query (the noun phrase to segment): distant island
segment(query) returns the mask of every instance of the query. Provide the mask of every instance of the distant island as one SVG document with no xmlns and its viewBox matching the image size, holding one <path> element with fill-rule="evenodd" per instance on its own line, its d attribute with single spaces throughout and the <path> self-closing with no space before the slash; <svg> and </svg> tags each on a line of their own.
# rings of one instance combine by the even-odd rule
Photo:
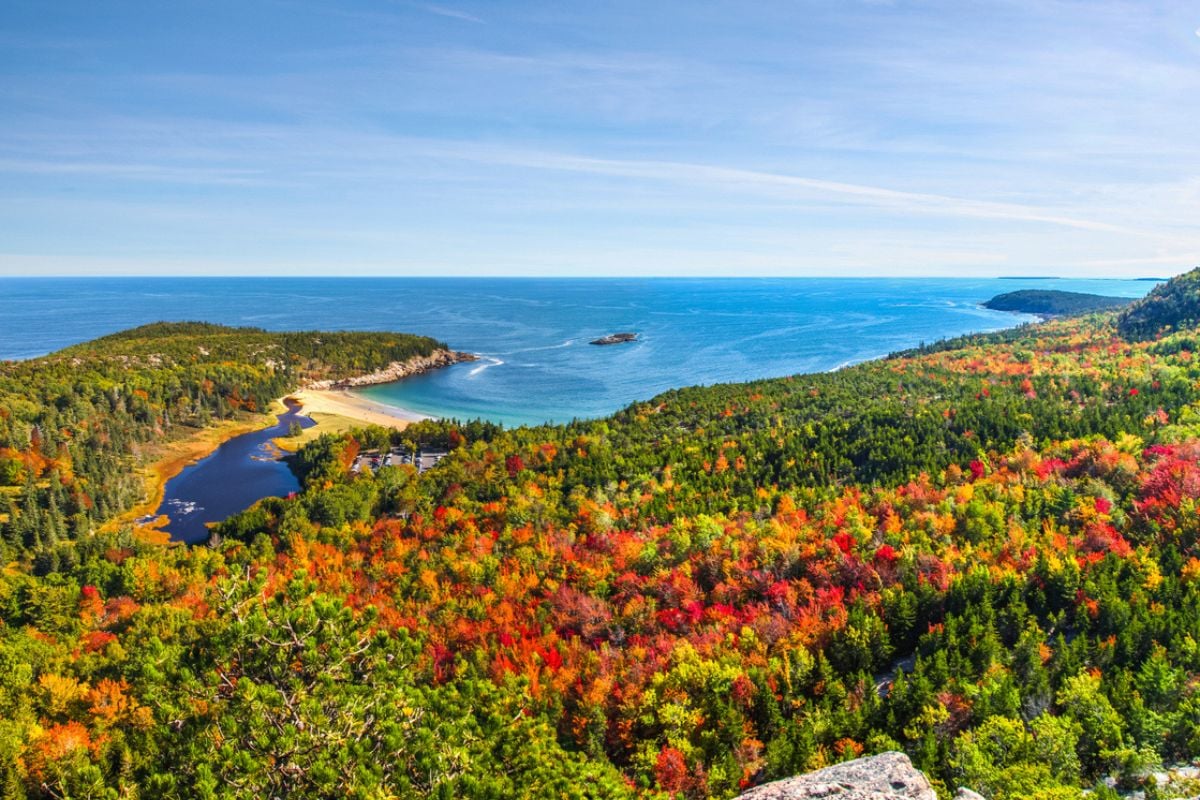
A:
<svg viewBox="0 0 1200 800">
<path fill-rule="evenodd" d="M 608 335 L 598 339 L 593 340 L 589 343 L 595 345 L 611 345 L 637 341 L 638 334 L 630 332 L 623 332 Z"/>
<path fill-rule="evenodd" d="M 1050 316 L 1066 316 L 1113 309 L 1128 305 L 1132 299 L 1084 293 L 1053 290 L 1021 290 L 998 295 L 983 303 L 984 307 L 994 310 L 1026 313 Z"/>
</svg>

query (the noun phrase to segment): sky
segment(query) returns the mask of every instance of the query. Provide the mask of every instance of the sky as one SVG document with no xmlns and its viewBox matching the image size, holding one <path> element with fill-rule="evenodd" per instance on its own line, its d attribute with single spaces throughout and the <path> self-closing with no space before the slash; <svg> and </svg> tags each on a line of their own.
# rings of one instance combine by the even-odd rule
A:
<svg viewBox="0 0 1200 800">
<path fill-rule="evenodd" d="M 1200 264 L 1200 3 L 1031 0 L 626 1 L 562 2 L 451 0 L 174 0 L 163 2 L 5 0 L 0 11 L 0 275 L 709 275 L 1170 276 Z"/>
</svg>

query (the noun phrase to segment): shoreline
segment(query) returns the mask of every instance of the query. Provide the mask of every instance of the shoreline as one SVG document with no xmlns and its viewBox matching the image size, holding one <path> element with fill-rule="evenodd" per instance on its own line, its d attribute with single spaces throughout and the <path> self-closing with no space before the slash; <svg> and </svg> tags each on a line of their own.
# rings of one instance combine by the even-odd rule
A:
<svg viewBox="0 0 1200 800">
<path fill-rule="evenodd" d="M 999 330 L 1008 330 L 1019 327 L 1023 324 L 1037 325 L 1060 318 L 1064 315 L 1058 315 L 1034 312 L 1024 311 L 1016 309 L 994 309 L 987 306 L 986 301 L 975 304 L 981 310 L 1004 314 L 1034 318 L 1029 321 L 1019 323 L 1009 327 L 989 332 L 999 332 Z"/>
<path fill-rule="evenodd" d="M 310 383 L 280 398 L 281 403 L 294 402 L 300 405 L 299 413 L 316 423 L 297 436 L 283 436 L 273 439 L 274 443 L 284 451 L 291 452 L 324 433 L 340 433 L 365 426 L 378 426 L 402 431 L 412 423 L 437 417 L 372 400 L 358 393 L 353 389 L 398 382 L 415 375 L 465 362 L 477 361 L 479 356 L 469 352 L 439 349 L 426 356 L 413 358 L 403 362 L 393 362 L 384 369 L 350 378 Z"/>
<path fill-rule="evenodd" d="M 313 415 L 328 415 L 351 419 L 367 424 L 403 430 L 414 422 L 435 418 L 430 416 L 372 400 L 344 388 L 330 389 L 306 388 L 288 395 L 284 398 L 301 404 L 301 414 L 317 421 Z"/>
<path fill-rule="evenodd" d="M 333 379 L 314 382 L 303 387 L 302 391 L 321 391 L 338 390 L 396 382 L 402 379 L 459 363 L 477 361 L 479 356 L 468 352 L 443 349 L 435 350 L 426 356 L 417 356 L 404 361 L 393 362 L 384 368 L 370 373 L 334 380 Z"/>
<path fill-rule="evenodd" d="M 330 384 L 312 384 L 280 399 L 299 402 L 303 408 L 300 413 L 318 423 L 312 430 L 323 425 L 325 430 L 298 439 L 283 437 L 274 440 L 279 447 L 290 452 L 324 432 L 341 432 L 365 424 L 403 430 L 414 422 L 439 418 L 434 415 L 426 414 L 372 400 L 353 390 L 400 381 L 406 377 L 443 366 L 481 359 L 475 354 L 453 351 L 438 351 L 435 357 L 439 363 L 424 365 L 395 377 L 397 364 L 392 365 L 392 369 L 358 377 L 354 380 Z M 999 328 L 970 332 L 964 336 L 1001 332 L 1027 325 L 1038 325 L 1053 321 L 1057 317 L 1027 312 L 990 309 L 978 302 L 975 308 L 1007 316 L 1024 318 Z M 874 353 L 845 361 L 821 372 L 832 373 L 873 361 L 885 360 L 902 349 Z M 742 381 L 785 378 L 789 375 L 764 378 L 746 378 Z"/>
</svg>

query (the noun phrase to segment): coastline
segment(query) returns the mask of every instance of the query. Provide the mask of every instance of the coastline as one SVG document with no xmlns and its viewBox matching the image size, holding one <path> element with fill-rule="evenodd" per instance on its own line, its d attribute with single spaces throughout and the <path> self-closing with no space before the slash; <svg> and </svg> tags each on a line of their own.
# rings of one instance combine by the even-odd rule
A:
<svg viewBox="0 0 1200 800">
<path fill-rule="evenodd" d="M 458 363 L 476 361 L 479 357 L 472 353 L 438 348 L 426 356 L 417 356 L 404 361 L 396 361 L 381 370 L 365 374 L 337 380 L 325 380 L 312 383 L 304 387 L 304 391 L 315 390 L 319 391 L 338 390 L 394 382 L 412 376 Z"/>
<path fill-rule="evenodd" d="M 384 370 L 337 382 L 328 381 L 309 385 L 280 399 L 301 403 L 301 413 L 318 423 L 297 437 L 281 437 L 274 440 L 281 449 L 292 452 L 323 433 L 339 433 L 365 425 L 376 425 L 402 431 L 414 422 L 438 417 L 371 400 L 352 389 L 395 382 L 409 376 L 461 362 L 478 361 L 480 357 L 470 353 L 440 349 L 427 358 L 394 363 Z M 1028 324 L 1036 325 L 1055 320 L 1054 316 L 1027 312 L 990 309 L 978 302 L 975 308 L 1015 318 L 1012 324 L 990 331 L 975 331 L 981 333 L 1009 330 Z M 847 360 L 821 372 L 835 372 L 868 362 L 886 359 L 897 350 L 885 350 Z"/>
<path fill-rule="evenodd" d="M 478 355 L 466 352 L 439 348 L 426 356 L 417 357 L 401 362 L 393 362 L 381 370 L 349 378 L 311 383 L 281 398 L 280 402 L 294 402 L 302 406 L 299 413 L 316 423 L 296 436 L 281 436 L 272 440 L 281 449 L 291 453 L 324 433 L 340 433 L 367 425 L 403 430 L 411 423 L 433 417 L 371 400 L 352 391 L 353 388 L 397 382 L 411 376 L 460 363 L 478 360 Z"/>
<path fill-rule="evenodd" d="M 397 382 L 411 376 L 461 363 L 479 360 L 476 354 L 439 348 L 428 355 L 390 364 L 382 370 L 345 379 L 321 381 L 309 384 L 280 399 L 301 404 L 300 413 L 317 423 L 296 436 L 279 437 L 273 440 L 281 449 L 292 452 L 323 433 L 339 433 L 366 425 L 378 426 L 402 431 L 412 423 L 433 417 L 371 400 L 352 391 L 353 388 Z"/>
<path fill-rule="evenodd" d="M 987 306 L 986 301 L 975 305 L 981 310 L 1017 316 L 1031 317 L 1034 319 L 1021 322 L 1009 327 L 999 330 L 1009 330 L 1025 324 L 1035 325 L 1044 323 L 1061 317 L 1062 315 L 1047 314 L 1043 313 L 1018 310 L 1019 309 L 994 309 Z"/>
<path fill-rule="evenodd" d="M 311 418 L 315 415 L 333 415 L 353 419 L 364 423 L 402 430 L 412 423 L 432 417 L 374 401 L 346 389 L 321 389 L 307 388 L 288 395 L 286 399 L 296 401 L 302 406 L 301 413 Z"/>
<path fill-rule="evenodd" d="M 165 445 L 155 459 L 139 470 L 147 490 L 146 499 L 107 524 L 126 524 L 154 513 L 161 504 L 167 483 L 191 464 L 209 455 L 227 441 L 237 436 L 276 424 L 278 415 L 293 401 L 301 406 L 299 413 L 315 422 L 298 436 L 282 436 L 271 440 L 282 450 L 293 453 L 309 441 L 325 433 L 338 433 L 365 426 L 378 426 L 402 431 L 415 422 L 435 417 L 368 399 L 352 388 L 396 382 L 410 376 L 462 362 L 479 360 L 475 354 L 449 350 L 437 350 L 429 355 L 391 364 L 383 370 L 338 381 L 322 381 L 308 385 L 275 400 L 268 411 L 251 419 L 225 422 L 213 427 L 199 430 L 186 438 Z M 887 358 L 888 353 L 879 353 L 846 361 L 826 371 L 833 372 L 871 361 Z M 1015 316 L 1034 317 L 1032 325 L 1050 321 L 1052 317 L 1017 311 L 1000 311 Z M 151 535 L 157 532 L 160 518 L 136 527 Z M 1024 320 L 1008 327 L 1017 327 L 1030 321 Z"/>
<path fill-rule="evenodd" d="M 292 453 L 323 434 L 338 434 L 367 426 L 379 426 L 395 430 L 403 430 L 413 422 L 430 417 L 369 400 L 348 390 L 325 390 L 305 389 L 285 396 L 286 401 L 300 404 L 299 414 L 312 420 L 315 424 L 304 429 L 297 436 L 279 436 L 271 441 L 284 452 Z"/>
</svg>

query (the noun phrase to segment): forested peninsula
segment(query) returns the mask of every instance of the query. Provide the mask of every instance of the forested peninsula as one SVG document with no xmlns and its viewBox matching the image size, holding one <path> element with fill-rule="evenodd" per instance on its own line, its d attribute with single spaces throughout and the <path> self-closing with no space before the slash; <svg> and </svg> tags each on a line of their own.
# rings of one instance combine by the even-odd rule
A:
<svg viewBox="0 0 1200 800">
<path fill-rule="evenodd" d="M 29 362 L 0 364 L 0 541 L 0 785 L 9 797 L 416 797 L 727 798 L 755 785 L 879 751 L 905 751 L 945 798 L 962 784 L 993 798 L 1111 798 L 1158 768 L 1200 755 L 1200 405 L 1200 270 L 1163 284 L 1129 308 L 953 340 L 830 373 L 671 391 L 604 419 L 509 431 L 483 422 L 421 421 L 400 432 L 375 429 L 319 437 L 294 457 L 304 490 L 292 499 L 269 499 L 220 525 L 219 546 L 172 547 L 114 520 L 136 501 L 139 451 L 158 436 L 255 411 L 301 382 L 365 373 L 442 346 L 431 340 L 387 334 L 279 334 L 193 325 L 144 327 Z M 444 447 L 450 456 L 422 475 L 406 465 L 350 472 L 359 451 L 395 445 Z"/>
<path fill-rule="evenodd" d="M 1132 299 L 1076 292 L 1053 290 L 1019 290 L 998 295 L 983 303 L 984 307 L 994 310 L 1017 312 L 1045 316 L 1061 316 L 1081 314 L 1114 309 L 1131 304 Z"/>
</svg>

